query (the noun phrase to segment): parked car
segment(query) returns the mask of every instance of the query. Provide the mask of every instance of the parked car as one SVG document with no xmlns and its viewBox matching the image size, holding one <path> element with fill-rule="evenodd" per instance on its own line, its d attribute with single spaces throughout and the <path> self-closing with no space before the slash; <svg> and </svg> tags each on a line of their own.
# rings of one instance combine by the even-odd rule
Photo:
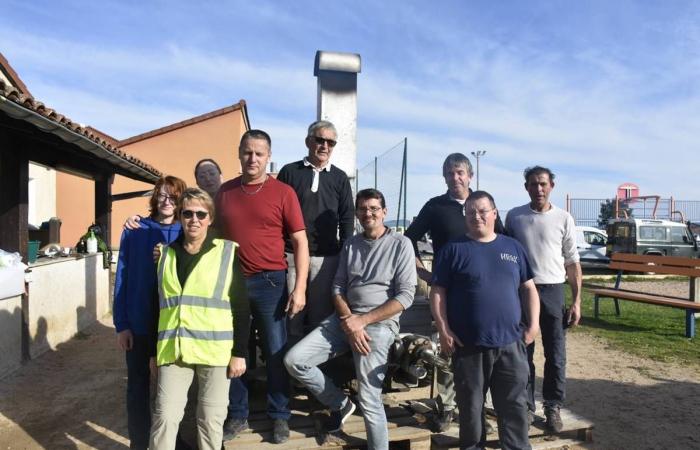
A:
<svg viewBox="0 0 700 450">
<path fill-rule="evenodd" d="M 582 266 L 605 264 L 609 263 L 609 258 L 606 254 L 607 236 L 606 231 L 597 228 L 586 226 L 576 226 L 576 238 L 577 246 Z"/>
<path fill-rule="evenodd" d="M 687 257 L 700 257 L 699 245 L 686 223 L 657 219 L 646 219 L 629 218 L 609 221 L 607 228 L 608 240 L 606 255 L 610 255 L 617 252 L 647 255 L 653 255 Z"/>
</svg>

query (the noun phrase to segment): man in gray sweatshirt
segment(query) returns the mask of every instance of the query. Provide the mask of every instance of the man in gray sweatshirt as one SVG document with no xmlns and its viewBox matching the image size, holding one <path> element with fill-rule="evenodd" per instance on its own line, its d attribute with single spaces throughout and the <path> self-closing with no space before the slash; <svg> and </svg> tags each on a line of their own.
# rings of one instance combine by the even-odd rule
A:
<svg viewBox="0 0 700 450">
<path fill-rule="evenodd" d="M 368 449 L 388 449 L 388 435 L 386 417 L 381 397 L 382 387 L 387 368 L 389 348 L 399 331 L 399 316 L 413 301 L 417 280 L 413 248 L 410 240 L 385 226 L 384 221 L 387 211 L 383 195 L 375 189 L 364 189 L 356 195 L 356 215 L 364 230 L 346 241 L 340 254 L 339 264 L 333 285 L 333 298 L 335 313 L 326 319 L 287 353 L 284 363 L 290 374 L 302 383 L 317 399 L 332 411 L 328 432 L 341 430 L 343 422 L 355 411 L 355 404 L 316 367 L 331 358 L 348 351 L 352 351 L 358 385 L 358 402 L 363 414 L 367 435 Z"/>
</svg>

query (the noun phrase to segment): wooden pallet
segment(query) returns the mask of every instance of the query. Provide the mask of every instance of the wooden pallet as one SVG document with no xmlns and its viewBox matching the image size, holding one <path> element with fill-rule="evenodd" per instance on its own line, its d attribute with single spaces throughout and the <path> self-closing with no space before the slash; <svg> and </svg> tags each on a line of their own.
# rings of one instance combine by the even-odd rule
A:
<svg viewBox="0 0 700 450">
<path fill-rule="evenodd" d="M 330 449 L 343 449 L 362 448 L 366 447 L 366 433 L 363 419 L 358 410 L 346 421 L 341 432 L 335 433 L 328 433 L 324 431 L 324 425 L 328 417 L 327 411 L 316 411 L 309 414 L 306 409 L 294 409 L 289 423 L 290 427 L 290 440 L 283 444 L 271 444 L 271 422 L 264 413 L 259 412 L 251 415 L 249 421 L 250 429 L 242 433 L 234 439 L 225 443 L 225 449 L 248 450 L 266 450 L 313 449 L 317 448 Z M 423 450 L 429 449 L 431 433 L 416 420 L 408 409 L 400 406 L 388 406 L 386 409 L 390 444 L 391 448 L 401 448 Z"/>
<path fill-rule="evenodd" d="M 541 450 L 570 448 L 577 445 L 581 445 L 592 440 L 593 423 L 586 419 L 563 407 L 560 411 L 564 427 L 561 432 L 553 434 L 545 429 L 545 418 L 541 415 L 535 415 L 535 421 L 529 430 L 529 438 L 533 449 Z M 445 433 L 436 433 L 432 435 L 432 449 L 436 450 L 459 449 L 458 439 L 459 431 L 458 423 L 454 423 L 452 427 Z M 500 448 L 495 417 L 487 414 L 487 419 L 496 431 L 487 435 L 486 448 L 493 449 Z M 538 412 L 542 410 L 542 405 L 538 402 L 537 406 Z"/>
</svg>

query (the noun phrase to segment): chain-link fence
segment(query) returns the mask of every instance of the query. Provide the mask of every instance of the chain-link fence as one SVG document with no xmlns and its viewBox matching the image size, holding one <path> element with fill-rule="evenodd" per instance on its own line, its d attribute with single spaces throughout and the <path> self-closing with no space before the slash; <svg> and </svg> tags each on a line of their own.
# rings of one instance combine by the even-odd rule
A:
<svg viewBox="0 0 700 450">
<path fill-rule="evenodd" d="M 385 198 L 388 211 L 387 217 L 385 222 L 387 226 L 395 227 L 400 230 L 405 229 L 408 225 L 406 218 L 407 156 L 407 138 L 403 140 L 380 155 L 375 157 L 368 163 L 356 171 L 355 184 L 356 192 L 366 188 L 375 188 L 382 192 Z"/>
<path fill-rule="evenodd" d="M 567 197 L 567 210 L 575 219 L 577 225 L 598 227 L 603 228 L 609 219 L 617 217 L 625 217 L 665 219 L 667 220 L 700 222 L 700 201 L 682 200 L 676 200 L 672 198 L 660 198 L 655 196 L 643 197 L 635 197 L 628 199 L 594 199 L 572 198 Z"/>
</svg>

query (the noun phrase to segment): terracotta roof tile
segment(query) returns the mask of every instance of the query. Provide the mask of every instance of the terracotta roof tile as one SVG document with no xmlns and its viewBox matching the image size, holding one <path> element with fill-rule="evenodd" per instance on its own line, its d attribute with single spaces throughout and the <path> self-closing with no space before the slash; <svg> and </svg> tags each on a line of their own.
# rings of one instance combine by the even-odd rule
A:
<svg viewBox="0 0 700 450">
<path fill-rule="evenodd" d="M 36 100 L 29 94 L 23 92 L 28 92 L 23 84 L 21 89 L 0 80 L 0 95 L 13 102 L 25 108 L 43 116 L 52 121 L 72 131 L 82 135 L 114 154 L 147 171 L 156 176 L 160 176 L 163 174 L 152 166 L 118 149 L 119 143 L 116 139 L 89 126 L 83 126 L 67 117 L 48 107 L 41 102 Z M 10 67 L 0 53 L 0 64 L 6 68 Z"/>
</svg>

